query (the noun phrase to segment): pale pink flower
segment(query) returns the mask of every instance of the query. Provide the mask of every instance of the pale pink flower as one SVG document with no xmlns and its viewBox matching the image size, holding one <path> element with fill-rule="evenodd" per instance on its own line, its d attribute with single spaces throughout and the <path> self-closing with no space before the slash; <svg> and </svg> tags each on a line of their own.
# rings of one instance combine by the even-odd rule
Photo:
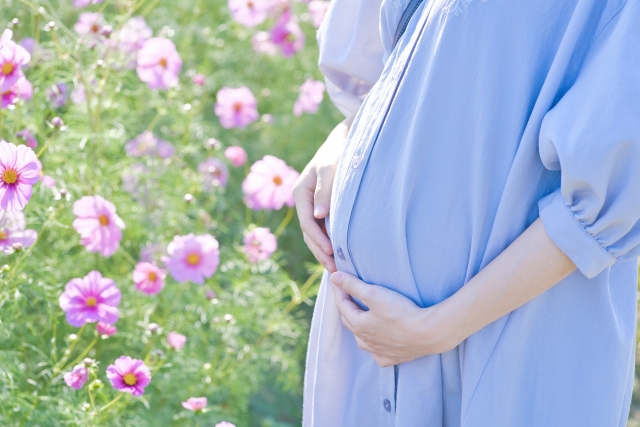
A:
<svg viewBox="0 0 640 427">
<path fill-rule="evenodd" d="M 277 239 L 275 235 L 271 233 L 269 228 L 259 227 L 248 232 L 243 240 L 244 244 L 244 251 L 251 263 L 256 263 L 262 260 L 268 259 L 277 249 Z"/>
<path fill-rule="evenodd" d="M 75 278 L 69 281 L 66 286 L 64 291 L 59 298 L 59 303 L 61 308 L 66 314 L 67 320 L 71 326 L 80 327 L 86 323 L 90 323 L 100 321 L 110 324 L 116 323 L 119 317 L 119 313 L 118 306 L 121 300 L 121 293 L 112 279 L 102 277 L 101 273 L 97 271 L 91 271 L 88 275 L 83 278 Z"/>
<path fill-rule="evenodd" d="M 137 16 L 129 19 L 120 30 L 114 33 L 111 38 L 114 48 L 120 53 L 127 69 L 134 69 L 136 66 L 136 59 L 137 53 L 143 46 L 145 41 L 151 38 L 153 34 L 152 30 L 147 24 L 143 17 Z"/>
<path fill-rule="evenodd" d="M 304 34 L 295 20 L 291 18 L 289 10 L 287 10 L 280 16 L 271 31 L 271 38 L 272 42 L 279 46 L 284 57 L 290 57 L 303 48 L 305 39 Z"/>
<path fill-rule="evenodd" d="M 33 93 L 33 89 L 31 83 L 23 76 L 18 79 L 18 80 L 12 87 L 5 91 L 1 93 L 1 103 L 0 108 L 5 109 L 9 107 L 9 105 L 15 104 L 19 99 L 27 100 L 31 99 Z"/>
<path fill-rule="evenodd" d="M 79 364 L 74 367 L 72 371 L 66 372 L 63 377 L 65 382 L 68 386 L 78 390 L 82 389 L 87 380 L 88 376 L 88 371 L 84 364 Z"/>
<path fill-rule="evenodd" d="M 195 74 L 192 78 L 192 82 L 196 85 L 200 86 L 204 86 L 206 82 L 206 78 L 203 74 L 197 73 L 199 74 Z"/>
<path fill-rule="evenodd" d="M 90 40 L 91 43 L 95 43 L 97 40 L 102 39 L 102 32 L 103 28 L 106 24 L 102 13 L 86 12 L 81 12 L 74 26 L 75 32 L 84 37 Z"/>
<path fill-rule="evenodd" d="M 208 401 L 206 397 L 190 397 L 186 402 L 182 402 L 182 406 L 186 409 L 196 412 L 201 411 L 206 408 Z"/>
<path fill-rule="evenodd" d="M 56 182 L 54 178 L 50 176 L 46 175 L 41 176 L 41 180 L 42 184 L 46 187 L 51 188 L 55 187 Z"/>
<path fill-rule="evenodd" d="M 105 0 L 73 0 L 73 7 L 76 8 L 83 8 L 88 6 L 91 4 L 96 4 L 101 3 Z"/>
<path fill-rule="evenodd" d="M 294 185 L 300 174 L 289 166 L 283 160 L 267 154 L 263 159 L 256 162 L 251 166 L 250 172 L 242 184 L 242 189 L 245 196 L 245 202 L 249 208 L 256 210 L 267 209 L 265 210 L 281 209 L 285 204 L 290 207 L 294 206 L 294 201 L 292 191 Z"/>
<path fill-rule="evenodd" d="M 159 243 L 152 244 L 148 243 L 140 250 L 140 258 L 142 262 L 154 263 L 162 259 L 162 258 L 166 253 L 166 246 Z"/>
<path fill-rule="evenodd" d="M 269 8 L 270 4 L 270 0 L 228 0 L 228 5 L 232 19 L 246 27 L 253 27 L 265 21 L 268 15 Z"/>
<path fill-rule="evenodd" d="M 175 150 L 172 144 L 159 138 L 149 130 L 145 131 L 126 143 L 125 150 L 128 155 L 135 157 L 139 157 L 143 155 L 147 155 L 158 156 L 162 158 L 167 158 L 172 156 Z"/>
<path fill-rule="evenodd" d="M 166 90 L 176 86 L 179 82 L 179 76 L 182 66 L 182 60 L 176 49 L 175 45 L 171 40 L 164 38 L 150 38 L 144 42 L 143 47 L 138 51 L 137 58 L 137 73 L 140 79 L 151 89 L 159 89 Z"/>
<path fill-rule="evenodd" d="M 210 189 L 213 187 L 225 187 L 227 183 L 229 172 L 226 164 L 219 159 L 212 157 L 205 160 L 198 165 L 198 170 L 204 183 L 204 189 Z"/>
<path fill-rule="evenodd" d="M 22 67 L 30 62 L 31 56 L 25 48 L 11 40 L 13 35 L 11 30 L 5 29 L 0 39 L 0 93 L 3 93 L 11 88 L 23 76 Z"/>
<path fill-rule="evenodd" d="M 164 257 L 163 260 L 173 278 L 177 281 L 182 283 L 191 281 L 197 284 L 202 284 L 215 273 L 218 267 L 220 259 L 219 246 L 218 241 L 212 236 L 208 234 L 196 236 L 193 233 L 185 236 L 175 236 L 173 240 L 167 247 L 168 257 Z"/>
<path fill-rule="evenodd" d="M 215 427 L 236 427 L 235 425 L 229 422 L 223 421 L 215 425 Z"/>
<path fill-rule="evenodd" d="M 265 31 L 257 31 L 252 37 L 252 47 L 255 53 L 262 55 L 267 55 L 271 56 L 275 55 L 278 51 L 278 47 L 273 42 L 271 38 L 271 34 Z"/>
<path fill-rule="evenodd" d="M 83 84 L 76 85 L 70 96 L 71 100 L 72 100 L 73 104 L 77 105 L 85 103 L 87 98 L 86 97 L 86 92 L 85 88 Z"/>
<path fill-rule="evenodd" d="M 160 268 L 153 263 L 145 262 L 141 262 L 136 265 L 132 275 L 136 289 L 149 295 L 156 294 L 162 290 L 164 286 L 164 281 L 166 277 L 166 271 Z"/>
<path fill-rule="evenodd" d="M 96 329 L 99 335 L 111 336 L 117 333 L 117 326 L 100 321 L 96 323 Z"/>
<path fill-rule="evenodd" d="M 308 11 L 310 18 L 311 23 L 315 28 L 319 28 L 325 16 L 329 6 L 331 2 L 322 0 L 313 0 L 308 3 Z"/>
<path fill-rule="evenodd" d="M 23 209 L 30 199 L 32 194 L 32 186 L 38 182 L 38 169 L 37 158 L 33 150 L 25 145 L 21 145 L 17 146 L 0 139 L 0 209 L 10 211 Z"/>
<path fill-rule="evenodd" d="M 26 38 L 21 39 L 19 43 L 22 47 L 26 49 L 29 54 L 33 55 L 37 48 L 39 47 L 37 42 L 34 38 L 28 37 L 24 37 Z"/>
<path fill-rule="evenodd" d="M 179 350 L 183 348 L 187 340 L 186 336 L 185 336 L 174 331 L 168 334 L 167 339 L 168 344 L 175 350 Z"/>
<path fill-rule="evenodd" d="M 238 146 L 229 146 L 225 151 L 225 155 L 230 161 L 234 167 L 239 167 L 245 164 L 247 160 L 247 153 L 242 147 Z"/>
<path fill-rule="evenodd" d="M 134 359 L 128 356 L 121 356 L 111 365 L 106 369 L 106 375 L 115 389 L 123 392 L 130 393 L 134 396 L 140 396 L 144 394 L 144 390 L 151 380 L 151 374 L 149 369 L 142 360 Z"/>
<path fill-rule="evenodd" d="M 38 143 L 37 139 L 35 137 L 30 131 L 28 128 L 26 128 L 16 133 L 16 137 L 22 139 L 24 142 L 28 147 L 33 149 L 37 147 Z"/>
<path fill-rule="evenodd" d="M 73 222 L 73 226 L 81 237 L 81 242 L 89 252 L 100 252 L 103 256 L 108 257 L 114 254 L 119 246 L 125 224 L 116 213 L 116 209 L 114 205 L 100 196 L 86 196 L 76 201 L 73 206 L 73 212 L 76 218 Z"/>
<path fill-rule="evenodd" d="M 300 87 L 299 96 L 294 105 L 293 110 L 294 115 L 299 116 L 304 112 L 311 114 L 317 113 L 319 104 L 323 101 L 325 86 L 322 81 L 318 81 L 311 79 L 307 79 L 304 84 Z"/>
<path fill-rule="evenodd" d="M 30 247 L 37 239 L 37 231 L 30 229 L 26 229 L 26 220 L 24 214 L 20 211 L 8 211 L 0 210 L 0 251 L 2 251 L 6 254 L 14 253 L 13 244 L 18 243 L 24 248 Z"/>
<path fill-rule="evenodd" d="M 53 109 L 58 109 L 65 105 L 67 101 L 68 95 L 68 86 L 64 83 L 57 83 L 45 89 L 45 95 L 50 104 Z"/>
<path fill-rule="evenodd" d="M 219 117 L 221 125 L 225 128 L 244 128 L 249 124 L 257 120 L 259 116 L 257 109 L 257 100 L 249 88 L 243 86 L 239 88 L 222 87 L 217 94 L 217 101 L 214 108 L 215 114 Z"/>
</svg>

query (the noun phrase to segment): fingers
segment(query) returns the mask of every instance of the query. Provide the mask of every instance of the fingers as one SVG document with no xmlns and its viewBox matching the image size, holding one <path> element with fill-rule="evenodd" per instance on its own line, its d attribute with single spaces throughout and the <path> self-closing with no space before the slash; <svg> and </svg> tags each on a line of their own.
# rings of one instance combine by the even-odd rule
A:
<svg viewBox="0 0 640 427">
<path fill-rule="evenodd" d="M 328 255 L 305 233 L 303 233 L 303 238 L 308 247 L 311 251 L 317 260 L 330 272 L 328 273 L 333 273 L 337 270 L 334 259 L 332 255 Z"/>
<path fill-rule="evenodd" d="M 318 219 L 324 218 L 328 215 L 329 211 L 333 181 L 335 176 L 335 167 L 327 167 L 329 166 L 320 168 L 317 172 L 317 180 L 314 195 L 314 216 Z"/>
<path fill-rule="evenodd" d="M 363 302 L 368 306 L 370 306 L 373 292 L 374 285 L 367 284 L 360 280 L 356 277 L 346 273 L 337 272 L 332 274 L 330 278 L 332 283 L 342 290 L 344 292 L 357 298 Z"/>
<path fill-rule="evenodd" d="M 302 231 L 307 234 L 310 239 L 325 253 L 330 256 L 333 253 L 333 249 L 330 240 L 321 228 L 313 214 L 314 204 L 314 190 L 316 186 L 315 174 L 310 171 L 301 176 L 294 188 L 293 193 L 300 224 Z"/>
<path fill-rule="evenodd" d="M 352 333 L 357 334 L 356 328 L 361 324 L 362 318 L 367 312 L 359 308 L 351 298 L 349 294 L 346 293 L 334 285 L 333 288 L 337 306 L 339 310 L 346 322 L 343 322 L 345 325 Z"/>
</svg>

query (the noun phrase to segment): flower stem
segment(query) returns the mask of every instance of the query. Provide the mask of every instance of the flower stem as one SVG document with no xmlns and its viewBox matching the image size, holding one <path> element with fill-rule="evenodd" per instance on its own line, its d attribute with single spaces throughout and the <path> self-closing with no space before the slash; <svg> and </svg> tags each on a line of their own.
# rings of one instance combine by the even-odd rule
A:
<svg viewBox="0 0 640 427">
<path fill-rule="evenodd" d="M 39 150 L 36 156 L 37 156 L 38 159 L 45 151 L 48 147 L 52 141 L 56 133 L 56 131 L 54 130 L 43 147 Z"/>
<path fill-rule="evenodd" d="M 280 235 L 285 229 L 293 217 L 295 210 L 293 207 L 289 207 L 291 208 L 288 208 L 287 214 L 274 233 L 275 237 L 279 237 Z"/>
<path fill-rule="evenodd" d="M 62 371 L 66 370 L 65 369 L 74 365 L 84 358 L 95 345 L 99 339 L 99 335 L 100 334 L 96 333 L 94 338 L 91 343 L 87 346 L 79 356 L 70 363 L 65 366 L 65 367 L 60 370 Z"/>
<path fill-rule="evenodd" d="M 119 394 L 119 395 L 109 402 L 104 406 L 98 410 L 98 414 L 99 413 L 107 409 L 112 406 L 122 398 L 123 394 L 124 393 Z"/>
</svg>

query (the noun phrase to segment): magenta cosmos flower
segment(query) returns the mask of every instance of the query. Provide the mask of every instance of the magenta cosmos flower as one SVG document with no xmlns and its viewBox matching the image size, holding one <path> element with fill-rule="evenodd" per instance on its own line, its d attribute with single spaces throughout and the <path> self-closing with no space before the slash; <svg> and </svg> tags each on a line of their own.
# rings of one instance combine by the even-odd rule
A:
<svg viewBox="0 0 640 427">
<path fill-rule="evenodd" d="M 331 2 L 322 0 L 312 0 L 307 5 L 311 23 L 315 28 L 319 28 L 325 16 L 329 6 Z"/>
<path fill-rule="evenodd" d="M 72 371 L 65 373 L 63 377 L 65 382 L 68 386 L 78 390 L 82 389 L 87 380 L 88 376 L 88 370 L 84 364 L 79 364 L 74 367 Z"/>
<path fill-rule="evenodd" d="M 136 289 L 149 295 L 158 294 L 163 289 L 166 276 L 166 271 L 158 267 L 155 263 L 145 262 L 141 262 L 136 265 L 132 275 Z"/>
<path fill-rule="evenodd" d="M 245 164 L 247 160 L 247 153 L 242 147 L 238 146 L 229 146 L 225 151 L 225 156 L 227 157 L 234 167 L 239 167 Z"/>
<path fill-rule="evenodd" d="M 26 49 L 12 40 L 13 34 L 11 30 L 5 29 L 0 39 L 0 92 L 4 92 L 8 90 L 23 76 L 22 67 L 26 65 L 32 57 Z"/>
<path fill-rule="evenodd" d="M 26 128 L 16 133 L 16 137 L 22 139 L 27 146 L 32 149 L 37 147 L 38 146 L 38 142 L 36 138 L 30 131 L 28 128 Z"/>
<path fill-rule="evenodd" d="M 206 397 L 191 397 L 185 402 L 181 402 L 183 407 L 188 410 L 196 412 L 201 411 L 206 408 L 208 401 Z"/>
<path fill-rule="evenodd" d="M 164 262 L 173 278 L 177 281 L 182 283 L 191 281 L 197 284 L 202 284 L 215 273 L 219 264 L 219 245 L 217 240 L 212 236 L 208 234 L 196 236 L 193 233 L 185 236 L 175 236 L 173 240 L 167 247 L 168 257 L 164 257 Z"/>
<path fill-rule="evenodd" d="M 271 31 L 271 38 L 272 42 L 280 47 L 282 55 L 288 58 L 302 49 L 304 45 L 305 37 L 297 22 L 291 18 L 290 12 L 287 10 L 279 17 L 275 25 Z"/>
<path fill-rule="evenodd" d="M 293 110 L 294 115 L 299 116 L 304 112 L 311 114 L 313 114 L 317 112 L 319 104 L 322 102 L 324 94 L 325 86 L 323 82 L 311 79 L 307 79 L 303 85 L 300 88 L 299 96 L 294 105 Z"/>
<path fill-rule="evenodd" d="M 257 109 L 257 100 L 249 88 L 243 86 L 239 88 L 222 87 L 217 94 L 217 101 L 214 108 L 215 114 L 219 117 L 221 125 L 225 128 L 244 128 L 249 124 L 257 120 L 259 116 Z"/>
<path fill-rule="evenodd" d="M 119 317 L 119 313 L 118 306 L 121 300 L 121 293 L 112 279 L 102 277 L 101 273 L 97 271 L 91 271 L 88 275 L 83 278 L 75 278 L 69 281 L 59 299 L 60 306 L 65 313 L 67 320 L 71 326 L 80 327 L 86 323 L 90 323 L 100 321 L 110 324 L 116 323 Z"/>
<path fill-rule="evenodd" d="M 206 78 L 203 74 L 199 73 L 196 74 L 192 76 L 192 83 L 198 86 L 204 86 L 206 82 Z"/>
<path fill-rule="evenodd" d="M 113 255 L 119 247 L 119 243 L 122 237 L 122 231 L 125 227 L 124 223 L 116 213 L 116 209 L 114 205 L 100 196 L 86 196 L 74 202 L 73 211 L 77 218 L 73 221 L 73 226 L 81 237 L 81 242 L 89 252 L 99 252 L 106 257 Z"/>
<path fill-rule="evenodd" d="M 151 374 L 149 369 L 142 360 L 134 359 L 128 356 L 120 356 L 113 364 L 108 366 L 106 370 L 106 374 L 114 388 L 122 392 L 130 393 L 134 396 L 140 396 L 144 394 L 144 390 L 151 380 Z"/>
<path fill-rule="evenodd" d="M 126 153 L 131 156 L 138 157 L 145 155 L 151 155 L 166 158 L 171 157 L 174 153 L 174 148 L 172 144 L 159 138 L 150 131 L 145 131 L 126 143 L 125 148 Z"/>
<path fill-rule="evenodd" d="M 174 331 L 168 334 L 167 339 L 168 344 L 175 350 L 179 350 L 183 348 L 187 340 L 186 336 L 185 336 Z"/>
<path fill-rule="evenodd" d="M 105 336 L 111 336 L 117 333 L 117 326 L 100 321 L 96 323 L 96 329 L 98 333 L 99 334 Z"/>
<path fill-rule="evenodd" d="M 277 239 L 275 235 L 271 233 L 269 228 L 258 227 L 247 233 L 244 239 L 244 251 L 251 263 L 255 263 L 268 258 L 274 253 L 277 248 Z"/>
<path fill-rule="evenodd" d="M 151 89 L 158 89 L 167 90 L 175 86 L 179 83 L 179 76 L 182 66 L 182 61 L 173 42 L 165 38 L 151 38 L 146 40 L 137 55 L 137 73 L 140 79 Z"/>
<path fill-rule="evenodd" d="M 246 27 L 253 27 L 265 21 L 268 15 L 268 12 L 270 8 L 270 0 L 228 0 L 228 5 L 232 19 Z"/>
<path fill-rule="evenodd" d="M 22 75 L 14 85 L 5 91 L 1 92 L 1 99 L 0 108 L 5 109 L 14 104 L 18 102 L 19 99 L 27 100 L 31 99 L 33 93 L 33 89 L 31 83 Z"/>
<path fill-rule="evenodd" d="M 30 199 L 32 194 L 32 186 L 38 182 L 38 169 L 37 158 L 32 149 L 24 145 L 17 146 L 0 139 L 0 209 L 10 211 L 23 209 Z"/>
<path fill-rule="evenodd" d="M 227 166 L 222 160 L 212 157 L 205 160 L 198 165 L 198 170 L 203 180 L 205 189 L 210 189 L 213 187 L 226 187 L 229 174 Z"/>
<path fill-rule="evenodd" d="M 16 243 L 20 244 L 23 248 L 29 248 L 37 239 L 37 231 L 30 229 L 26 229 L 26 220 L 24 214 L 19 211 L 4 211 L 0 210 L 0 250 L 6 254 L 10 254 L 14 252 L 14 244 Z"/>
<path fill-rule="evenodd" d="M 73 0 L 73 7 L 78 8 L 83 8 L 88 6 L 91 4 L 96 4 L 101 3 L 105 0 Z"/>
<path fill-rule="evenodd" d="M 290 207 L 294 206 L 294 201 L 292 191 L 294 185 L 300 174 L 289 166 L 283 160 L 267 154 L 263 159 L 256 162 L 251 166 L 250 172 L 242 184 L 242 189 L 245 196 L 245 202 L 249 208 L 256 210 L 266 209 L 267 210 L 277 210 L 282 208 L 285 204 Z"/>
</svg>

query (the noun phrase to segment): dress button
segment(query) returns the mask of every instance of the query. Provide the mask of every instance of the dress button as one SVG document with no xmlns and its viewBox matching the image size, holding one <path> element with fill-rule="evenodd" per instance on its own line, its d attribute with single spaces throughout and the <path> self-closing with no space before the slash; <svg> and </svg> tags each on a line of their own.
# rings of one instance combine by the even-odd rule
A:
<svg viewBox="0 0 640 427">
<path fill-rule="evenodd" d="M 385 399 L 383 403 L 384 407 L 384 408 L 387 412 L 391 412 L 391 404 L 389 400 L 387 399 Z"/>
<path fill-rule="evenodd" d="M 358 168 L 360 163 L 362 159 L 362 156 L 355 156 L 352 163 L 353 168 L 356 169 Z"/>
<path fill-rule="evenodd" d="M 341 248 L 338 248 L 337 251 L 338 258 L 341 260 L 344 260 L 345 258 L 343 251 Z"/>
</svg>

